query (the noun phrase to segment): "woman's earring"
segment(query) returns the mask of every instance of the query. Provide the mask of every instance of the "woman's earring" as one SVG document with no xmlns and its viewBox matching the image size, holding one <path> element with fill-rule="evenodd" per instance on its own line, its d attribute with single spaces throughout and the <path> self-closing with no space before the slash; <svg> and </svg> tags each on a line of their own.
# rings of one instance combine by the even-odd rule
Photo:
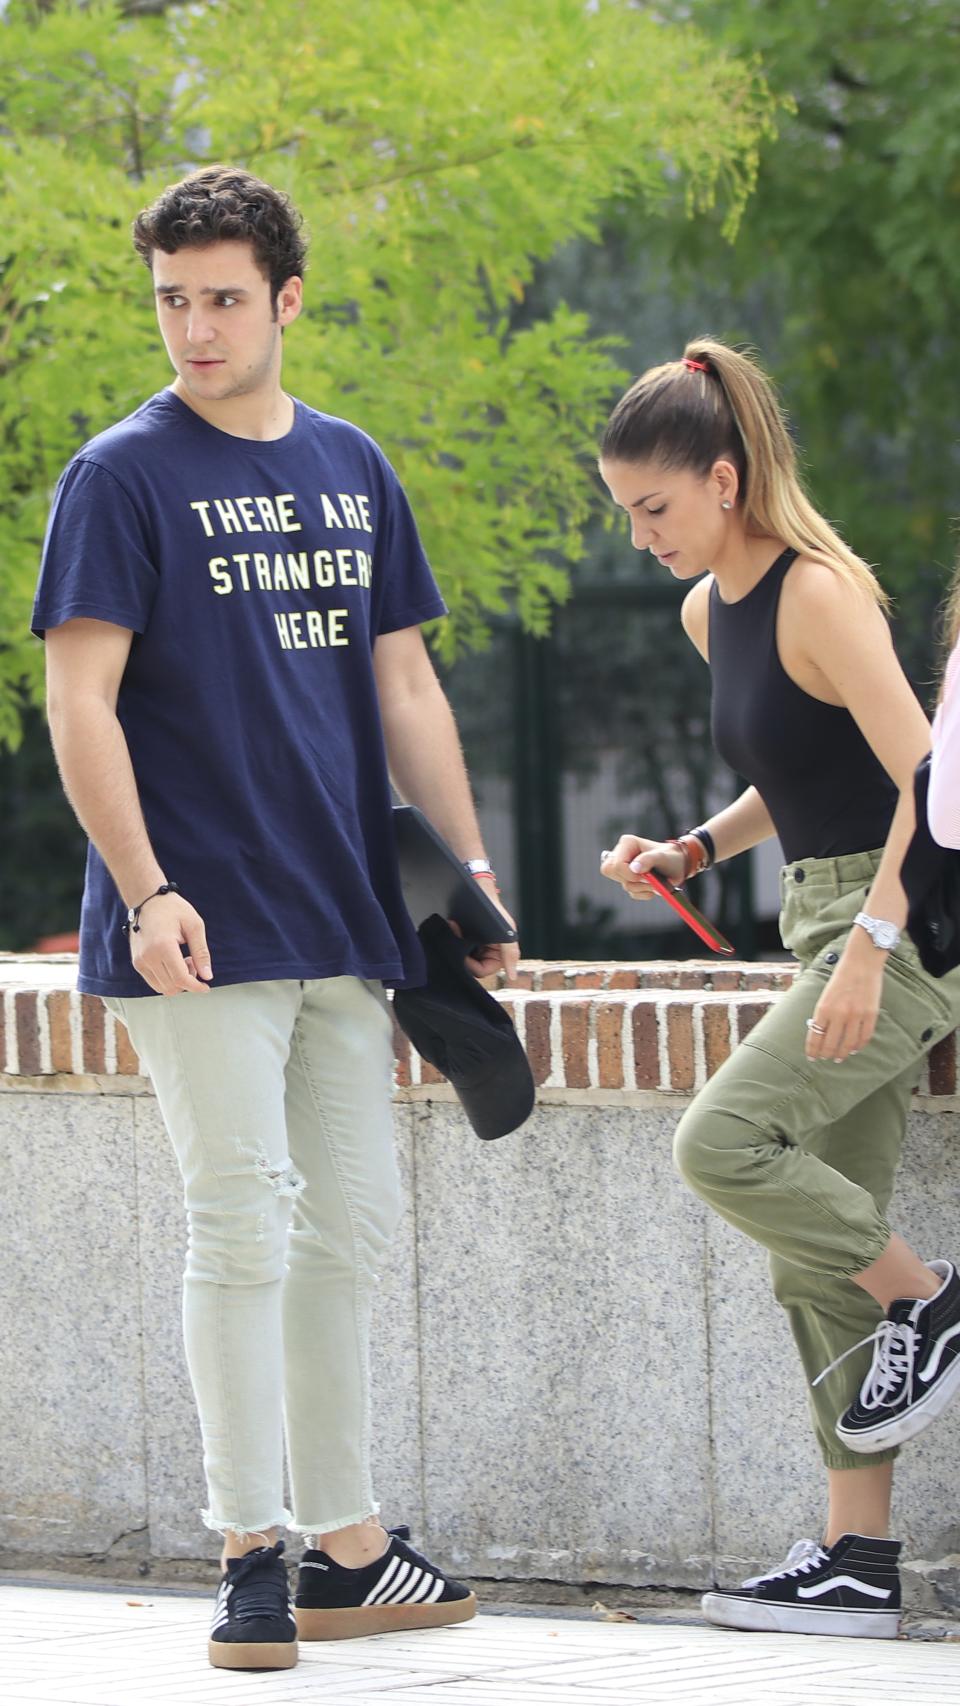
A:
<svg viewBox="0 0 960 1706">
<path fill-rule="evenodd" d="M 721 504 L 721 508 L 726 511 L 732 510 L 732 504 L 730 500 L 722 500 Z"/>
</svg>

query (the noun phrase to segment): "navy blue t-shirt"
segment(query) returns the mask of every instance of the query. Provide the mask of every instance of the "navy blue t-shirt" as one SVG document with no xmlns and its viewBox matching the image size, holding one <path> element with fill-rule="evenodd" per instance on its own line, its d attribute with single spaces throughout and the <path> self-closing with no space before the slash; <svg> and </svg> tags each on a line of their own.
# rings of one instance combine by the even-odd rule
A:
<svg viewBox="0 0 960 1706">
<path fill-rule="evenodd" d="M 294 426 L 282 439 L 263 442 L 232 437 L 209 424 L 168 390 L 83 447 L 61 476 L 52 506 L 33 616 L 37 635 L 76 617 L 97 618 L 134 630 L 117 704 L 151 841 L 161 867 L 205 920 L 216 985 L 259 980 L 349 975 L 398 983 L 423 976 L 419 945 L 403 903 L 395 855 L 385 751 L 372 660 L 376 636 L 422 623 L 445 610 L 397 476 L 372 440 L 351 424 L 296 403 Z M 81 920 L 79 989 L 123 998 L 153 993 L 131 965 L 121 898 L 97 850 L 89 848 Z"/>
</svg>

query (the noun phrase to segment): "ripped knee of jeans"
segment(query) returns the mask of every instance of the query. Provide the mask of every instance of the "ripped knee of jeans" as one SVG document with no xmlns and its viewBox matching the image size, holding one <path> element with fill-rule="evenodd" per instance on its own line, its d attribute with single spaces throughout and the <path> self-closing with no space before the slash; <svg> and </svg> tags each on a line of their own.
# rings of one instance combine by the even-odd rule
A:
<svg viewBox="0 0 960 1706">
<path fill-rule="evenodd" d="M 298 1173 L 289 1161 L 279 1166 L 271 1164 L 262 1149 L 256 1156 L 254 1164 L 257 1175 L 267 1183 L 276 1197 L 295 1199 L 301 1194 L 305 1187 L 305 1181 Z"/>
</svg>

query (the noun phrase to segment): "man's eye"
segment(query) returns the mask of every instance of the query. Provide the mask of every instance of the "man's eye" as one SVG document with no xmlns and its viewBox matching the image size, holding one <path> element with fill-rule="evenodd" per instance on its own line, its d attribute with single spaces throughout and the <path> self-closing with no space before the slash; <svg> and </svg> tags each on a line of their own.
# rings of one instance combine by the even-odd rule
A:
<svg viewBox="0 0 960 1706">
<path fill-rule="evenodd" d="M 235 305 L 238 299 L 229 295 L 224 295 L 217 298 L 217 305 L 227 307 Z"/>
<path fill-rule="evenodd" d="M 182 296 L 173 295 L 169 295 L 163 298 L 165 305 L 172 308 L 176 308 L 182 305 L 185 300 Z"/>
</svg>

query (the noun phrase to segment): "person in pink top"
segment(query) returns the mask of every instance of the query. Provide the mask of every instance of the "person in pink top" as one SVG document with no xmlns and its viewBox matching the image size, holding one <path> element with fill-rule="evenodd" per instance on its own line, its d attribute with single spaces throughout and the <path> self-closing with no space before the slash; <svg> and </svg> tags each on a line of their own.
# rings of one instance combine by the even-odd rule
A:
<svg viewBox="0 0 960 1706">
<path fill-rule="evenodd" d="M 958 607 L 953 625 L 953 646 L 945 672 L 942 694 L 933 723 L 931 764 L 928 797 L 928 819 L 931 835 L 943 847 L 960 849 L 960 638 L 960 576 L 954 600 Z"/>
</svg>

